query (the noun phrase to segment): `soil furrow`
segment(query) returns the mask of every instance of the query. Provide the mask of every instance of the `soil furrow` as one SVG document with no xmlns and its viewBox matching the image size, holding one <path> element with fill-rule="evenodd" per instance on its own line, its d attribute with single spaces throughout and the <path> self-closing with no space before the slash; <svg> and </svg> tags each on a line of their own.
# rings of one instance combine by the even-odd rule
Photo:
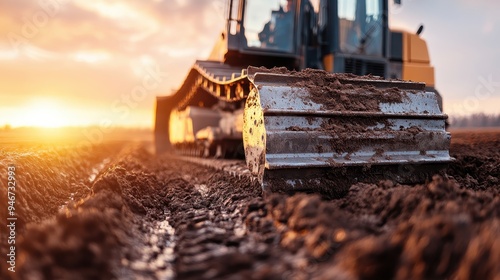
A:
<svg viewBox="0 0 500 280">
<path fill-rule="evenodd" d="M 260 186 L 243 168 L 241 162 L 204 161 L 205 166 L 167 155 L 156 157 L 149 152 L 149 145 L 125 143 L 121 146 L 103 144 L 87 151 L 72 153 L 65 149 L 41 150 L 29 147 L 13 155 L 2 154 L 2 165 L 14 160 L 20 168 L 19 179 L 23 184 L 18 193 L 19 214 L 26 225 L 19 233 L 17 248 L 18 261 L 15 274 L 7 272 L 3 263 L 0 279 L 411 279 L 497 279 L 500 275 L 500 187 L 498 183 L 500 175 L 499 133 L 455 133 L 450 153 L 458 160 L 451 164 L 446 177 L 437 176 L 424 184 L 409 186 L 395 184 L 391 181 L 383 181 L 377 184 L 354 184 L 345 196 L 331 200 L 313 194 L 273 195 L 262 197 Z M 66 207 L 59 208 L 72 197 Z"/>
</svg>

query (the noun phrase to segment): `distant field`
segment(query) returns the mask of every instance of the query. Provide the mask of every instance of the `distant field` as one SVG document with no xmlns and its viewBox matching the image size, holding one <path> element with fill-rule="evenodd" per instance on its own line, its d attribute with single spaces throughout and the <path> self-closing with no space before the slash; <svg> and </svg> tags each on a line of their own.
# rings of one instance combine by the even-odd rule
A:
<svg viewBox="0 0 500 280">
<path fill-rule="evenodd" d="M 500 128 L 454 128 L 450 130 L 452 137 L 452 144 L 466 144 L 488 142 L 493 142 L 500 140 Z"/>
<path fill-rule="evenodd" d="M 0 130 L 0 143 L 5 144 L 35 143 L 38 144 L 73 144 L 84 143 L 99 144 L 110 141 L 153 141 L 153 133 L 151 129 L 137 128 L 110 128 L 106 129 L 99 127 L 66 127 L 64 128 L 17 128 Z"/>
</svg>

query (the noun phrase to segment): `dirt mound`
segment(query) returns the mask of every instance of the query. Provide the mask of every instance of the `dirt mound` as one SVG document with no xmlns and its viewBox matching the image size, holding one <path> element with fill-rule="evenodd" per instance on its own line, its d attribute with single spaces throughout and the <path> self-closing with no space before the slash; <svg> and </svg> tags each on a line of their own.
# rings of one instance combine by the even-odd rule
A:
<svg viewBox="0 0 500 280">
<path fill-rule="evenodd" d="M 40 145 L 26 144 L 4 145 L 0 151 L 0 168 L 1 184 L 7 186 L 7 166 L 14 166 L 17 185 L 15 191 L 15 199 L 16 231 L 17 237 L 23 236 L 27 224 L 40 222 L 55 216 L 63 206 L 80 200 L 89 194 L 92 181 L 101 169 L 107 164 L 110 159 L 123 148 L 124 143 L 108 143 L 84 148 L 67 145 L 58 145 L 46 144 Z M 2 232 L 0 239 L 0 250 L 6 253 L 8 245 L 13 245 L 7 243 L 7 235 Z M 0 262 L 0 278 L 8 280 L 6 262 Z M 0 225 L 2 229 L 6 228 L 7 211 L 0 211 Z M 7 201 L 7 191 L 1 191 L 0 196 L 0 201 Z"/>
<path fill-rule="evenodd" d="M 281 238 L 281 246 L 298 256 L 306 256 L 309 265 L 318 266 L 318 272 L 308 276 L 330 279 L 336 275 L 342 275 L 347 279 L 441 279 L 467 272 L 474 280 L 483 273 L 487 275 L 495 275 L 496 265 L 485 265 L 482 270 L 464 272 L 463 267 L 474 267 L 469 261 L 467 256 L 473 252 L 470 246 L 490 246 L 484 255 L 499 254 L 495 242 L 490 238 L 481 239 L 481 245 L 471 245 L 480 242 L 477 235 L 485 235 L 484 228 L 496 229 L 500 216 L 500 198 L 489 193 L 475 192 L 462 188 L 454 181 L 444 180 L 440 177 L 436 177 L 429 184 L 412 187 L 404 186 L 395 186 L 387 182 L 378 186 L 361 184 L 354 186 L 345 198 L 331 201 L 322 201 L 319 196 L 299 195 L 291 197 L 275 196 L 269 199 L 267 206 L 268 216 L 280 228 Z"/>
<path fill-rule="evenodd" d="M 452 176 L 464 187 L 476 190 L 496 189 L 497 195 L 500 190 L 500 140 L 499 133 L 489 132 L 475 132 L 457 132 L 452 134 L 452 138 L 453 144 L 450 150 L 451 155 L 456 158 L 456 162 L 452 163 L 447 173 Z"/>
<path fill-rule="evenodd" d="M 110 279 L 114 274 L 112 270 L 113 261 L 117 259 L 117 246 L 127 244 L 127 230 L 129 221 L 122 217 L 127 214 L 122 212 L 123 203 L 121 199 L 110 192 L 105 192 L 80 204 L 75 208 L 58 215 L 56 219 L 42 224 L 29 227 L 26 234 L 20 244 L 20 259 L 24 260 L 19 264 L 18 279 Z"/>
<path fill-rule="evenodd" d="M 88 195 L 92 181 L 100 170 L 109 162 L 110 158 L 122 149 L 124 144 L 110 143 L 89 148 L 77 148 L 70 146 L 57 147 L 50 145 L 31 146 L 21 145 L 4 148 L 0 154 L 0 173 L 2 181 L 6 179 L 7 165 L 12 164 L 16 169 L 16 179 L 21 185 L 16 189 L 18 209 L 17 208 L 18 223 L 23 225 L 30 222 L 38 222 L 56 214 L 59 208 L 71 201 L 76 201 Z M 2 200 L 6 194 L 2 192 L 0 196 Z M 3 215 L 1 221 L 5 220 Z"/>
<path fill-rule="evenodd" d="M 121 266 L 120 259 L 125 258 L 133 258 L 138 255 L 135 247 L 132 243 L 132 235 L 140 232 L 139 221 L 133 213 L 145 214 L 150 207 L 151 203 L 148 198 L 142 195 L 137 189 L 143 189 L 148 186 L 158 186 L 157 182 L 152 182 L 154 176 L 138 172 L 135 163 L 126 158 L 106 168 L 93 184 L 91 195 L 76 203 L 72 203 L 57 214 L 55 218 L 39 225 L 31 225 L 24 236 L 20 241 L 19 249 L 22 262 L 19 265 L 19 271 L 20 279 L 27 279 L 31 277 L 47 279 L 109 279 L 121 273 L 116 269 Z M 128 150 L 123 153 L 133 157 Z M 144 152 L 140 150 L 135 152 Z"/>
</svg>

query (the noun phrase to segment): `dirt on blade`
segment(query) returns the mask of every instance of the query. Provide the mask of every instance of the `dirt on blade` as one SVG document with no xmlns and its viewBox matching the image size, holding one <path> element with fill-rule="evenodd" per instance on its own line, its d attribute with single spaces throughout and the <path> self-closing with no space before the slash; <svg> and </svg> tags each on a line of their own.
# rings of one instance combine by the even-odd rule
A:
<svg viewBox="0 0 500 280">
<path fill-rule="evenodd" d="M 391 181 L 382 181 L 377 184 L 354 184 L 342 198 L 327 200 L 315 194 L 273 195 L 264 198 L 256 181 L 247 176 L 239 176 L 229 168 L 214 169 L 166 155 L 157 157 L 149 152 L 150 143 L 104 143 L 89 150 L 70 152 L 64 148 L 43 150 L 38 147 L 14 147 L 2 150 L 2 184 L 6 183 L 5 165 L 14 162 L 18 168 L 17 211 L 20 219 L 16 247 L 16 273 L 9 272 L 7 262 L 1 261 L 0 279 L 413 279 L 498 279 L 500 275 L 500 171 L 500 131 L 452 131 L 451 155 L 457 160 L 449 166 L 447 176 L 437 176 L 425 184 L 409 186 L 395 184 Z M 6 236 L 2 228 L 2 257 L 7 248 Z M 6 221 L 5 211 L 0 211 L 2 224 Z"/>
</svg>

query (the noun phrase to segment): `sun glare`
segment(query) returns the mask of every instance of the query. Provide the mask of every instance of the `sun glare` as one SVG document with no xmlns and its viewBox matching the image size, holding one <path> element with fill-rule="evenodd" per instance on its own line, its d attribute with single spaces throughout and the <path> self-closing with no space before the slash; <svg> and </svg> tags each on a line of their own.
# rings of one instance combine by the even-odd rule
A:
<svg viewBox="0 0 500 280">
<path fill-rule="evenodd" d="M 65 111 L 62 106 L 55 101 L 49 100 L 36 100 L 24 108 L 21 122 L 26 126 L 42 127 L 49 128 L 53 128 L 65 126 L 69 124 L 67 121 L 69 117 L 65 115 Z"/>
</svg>

